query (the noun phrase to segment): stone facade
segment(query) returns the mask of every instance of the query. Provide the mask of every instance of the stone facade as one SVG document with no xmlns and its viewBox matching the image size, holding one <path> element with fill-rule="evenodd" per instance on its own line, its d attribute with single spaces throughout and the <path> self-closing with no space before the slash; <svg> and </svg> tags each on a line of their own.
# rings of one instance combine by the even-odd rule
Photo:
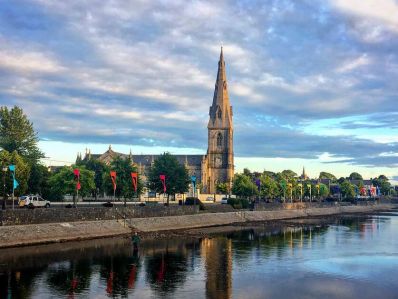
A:
<svg viewBox="0 0 398 299">
<path fill-rule="evenodd" d="M 216 194 L 216 186 L 220 183 L 226 183 L 231 187 L 234 174 L 233 132 L 232 108 L 229 101 L 225 65 L 222 47 L 218 64 L 218 69 L 212 105 L 209 110 L 208 135 L 208 149 L 206 155 L 175 155 L 180 164 L 184 164 L 191 176 L 196 176 L 198 185 L 202 186 L 201 193 Z M 137 165 L 141 178 L 145 180 L 148 170 L 159 155 L 140 155 L 126 154 L 115 152 L 109 145 L 109 149 L 103 154 L 91 154 L 91 150 L 86 150 L 86 156 L 82 159 L 97 159 L 109 165 L 114 158 L 118 156 L 124 158 L 130 157 L 135 165 Z"/>
</svg>

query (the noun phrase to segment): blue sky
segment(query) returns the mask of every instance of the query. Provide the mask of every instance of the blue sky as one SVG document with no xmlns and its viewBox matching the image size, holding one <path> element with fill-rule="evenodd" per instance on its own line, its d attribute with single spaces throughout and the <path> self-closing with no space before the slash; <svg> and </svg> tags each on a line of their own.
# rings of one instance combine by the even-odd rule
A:
<svg viewBox="0 0 398 299">
<path fill-rule="evenodd" d="M 220 46 L 224 46 L 230 97 L 234 112 L 236 169 L 243 169 L 280 171 L 289 167 L 299 173 L 304 165 L 313 178 L 323 169 L 344 177 L 356 169 L 367 178 L 383 173 L 398 180 L 398 0 L 210 1 L 52 1 L 48 0 L 24 1 L 0 1 L 0 104 L 9 106 L 20 105 L 39 131 L 40 145 L 50 159 L 45 162 L 52 165 L 75 161 L 76 152 L 91 148 L 92 152 L 104 152 L 110 143 L 118 152 L 159 153 L 167 150 L 173 153 L 205 153 L 207 145 L 207 130 L 208 110 L 212 100 Z"/>
</svg>

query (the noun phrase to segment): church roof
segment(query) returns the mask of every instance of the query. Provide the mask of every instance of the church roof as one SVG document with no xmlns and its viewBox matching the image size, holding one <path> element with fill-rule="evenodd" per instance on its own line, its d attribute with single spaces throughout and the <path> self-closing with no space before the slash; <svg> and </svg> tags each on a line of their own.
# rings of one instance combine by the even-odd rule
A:
<svg viewBox="0 0 398 299">
<path fill-rule="evenodd" d="M 186 163 L 190 166 L 201 166 L 202 160 L 204 159 L 204 155 L 172 155 L 177 158 L 177 159 L 180 164 L 184 164 Z M 139 164 L 145 165 L 146 166 L 150 166 L 152 162 L 153 161 L 157 159 L 160 155 L 132 155 L 132 159 L 134 163 Z"/>
</svg>

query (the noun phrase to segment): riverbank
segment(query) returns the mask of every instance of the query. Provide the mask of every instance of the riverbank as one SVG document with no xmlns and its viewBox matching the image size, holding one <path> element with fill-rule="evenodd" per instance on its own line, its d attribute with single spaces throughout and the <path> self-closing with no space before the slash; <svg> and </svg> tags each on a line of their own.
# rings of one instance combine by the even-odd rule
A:
<svg viewBox="0 0 398 299">
<path fill-rule="evenodd" d="M 218 213 L 201 213 L 189 215 L 158 217 L 136 218 L 117 220 L 87 221 L 20 225 L 4 226 L 0 227 L 0 248 L 13 247 L 71 241 L 84 240 L 117 236 L 129 235 L 132 231 L 136 231 L 144 235 L 159 233 L 165 234 L 169 231 L 183 230 L 199 228 L 223 226 L 254 222 L 273 221 L 289 219 L 335 215 L 340 214 L 363 213 L 371 213 L 377 211 L 387 211 L 393 209 L 397 205 L 383 204 L 378 205 L 352 206 L 341 206 L 337 205 L 332 207 L 267 211 L 245 211 Z"/>
</svg>

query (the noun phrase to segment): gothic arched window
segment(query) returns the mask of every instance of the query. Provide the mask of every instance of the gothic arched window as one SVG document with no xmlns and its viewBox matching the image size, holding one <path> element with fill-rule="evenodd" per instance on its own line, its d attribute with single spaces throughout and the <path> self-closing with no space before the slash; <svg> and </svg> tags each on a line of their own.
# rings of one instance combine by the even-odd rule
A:
<svg viewBox="0 0 398 299">
<path fill-rule="evenodd" d="M 220 133 L 218 133 L 217 138 L 217 146 L 220 147 L 222 146 L 222 134 Z"/>
</svg>

